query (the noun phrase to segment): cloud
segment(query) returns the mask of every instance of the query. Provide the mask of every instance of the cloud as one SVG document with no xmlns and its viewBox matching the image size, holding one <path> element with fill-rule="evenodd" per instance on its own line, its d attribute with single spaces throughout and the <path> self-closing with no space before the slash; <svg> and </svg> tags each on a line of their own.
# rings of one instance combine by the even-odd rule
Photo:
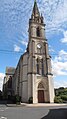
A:
<svg viewBox="0 0 67 119">
<path fill-rule="evenodd" d="M 60 50 L 57 56 L 56 55 L 53 61 L 56 62 L 60 61 L 61 62 L 66 62 L 67 60 L 67 52 L 62 49 L 63 50 Z"/>
<path fill-rule="evenodd" d="M 59 54 L 60 59 L 58 60 L 67 61 L 67 52 L 63 50 L 62 49 L 59 53 Z"/>
<path fill-rule="evenodd" d="M 12 43 L 12 45 L 19 42 L 20 41 L 16 39 L 18 38 L 21 39 L 21 35 L 23 39 L 26 39 L 27 37 L 27 29 L 29 24 L 28 23 L 29 18 L 30 18 L 33 6 L 32 3 L 34 4 L 33 0 L 28 0 L 30 1 L 26 0 L 25 1 L 23 0 L 18 0 L 20 1 L 17 0 L 13 1 L 15 0 L 8 1 L 10 0 L 7 0 L 2 2 L 0 0 L 0 17 L 1 15 L 0 20 L 1 22 L 0 27 L 1 27 L 0 34 L 3 30 L 4 32 L 2 33 L 2 37 L 4 37 L 2 41 L 4 41 L 4 47 L 5 45 L 7 49 L 7 47 L 8 45 Z M 64 31 L 63 29 L 67 28 L 67 0 L 39 0 L 38 3 L 40 8 L 41 14 L 42 12 L 45 19 L 44 22 L 45 20 L 46 28 L 46 32 L 48 33 L 47 35 L 53 34 L 53 32 L 57 32 L 59 31 L 63 32 Z M 52 61 L 53 67 L 53 71 L 55 75 L 62 75 L 60 74 L 65 75 L 67 73 L 66 69 L 67 65 L 67 56 L 65 51 L 63 50 L 61 50 L 58 55 L 59 56 L 55 56 L 55 57 Z M 66 32 L 64 33 L 64 37 L 61 41 L 63 42 L 61 43 L 67 43 L 67 39 Z M 15 45 L 14 46 L 14 51 L 20 52 L 18 51 L 22 50 L 19 46 Z M 27 47 L 27 42 L 26 40 L 22 40 L 21 43 Z M 54 49 L 50 48 L 50 52 L 53 52 L 53 50 Z M 7 46 L 6 45 L 6 43 L 5 36 L 7 40 L 7 42 L 8 42 Z M 3 24 L 4 27 L 2 27 Z M 8 33 L 9 31 L 9 35 Z M 65 70 L 64 68 L 65 66 Z"/>
<path fill-rule="evenodd" d="M 54 83 L 54 88 L 65 87 L 67 87 L 67 81 L 61 80 L 55 80 Z"/>
<path fill-rule="evenodd" d="M 51 52 L 51 53 L 56 51 L 51 47 L 53 46 L 49 45 L 49 52 Z"/>
<path fill-rule="evenodd" d="M 22 45 L 25 45 L 27 47 L 28 42 L 24 40 L 23 40 L 21 41 L 20 41 Z"/>
<path fill-rule="evenodd" d="M 40 8 L 40 11 L 44 14 L 46 26 L 46 32 L 48 32 L 50 34 L 54 33 L 53 32 L 57 32 L 62 29 L 66 28 L 67 24 L 67 12 L 66 14 L 67 8 L 67 0 L 44 0 L 40 3 L 42 4 L 39 4 Z M 50 30 L 51 32 L 49 32 Z"/>
<path fill-rule="evenodd" d="M 1 24 L 3 23 L 4 24 L 4 28 L 5 29 L 1 28 L 2 30 L 0 32 L 2 31 L 6 31 L 3 33 L 7 34 L 7 38 L 5 38 L 9 41 L 7 42 L 12 42 L 12 44 L 19 41 L 17 41 L 17 37 L 18 36 L 19 39 L 22 35 L 23 39 L 24 39 L 28 38 L 26 34 L 27 34 L 28 27 L 29 23 L 28 21 L 31 15 L 32 9 L 33 9 L 33 5 L 31 4 L 34 4 L 33 0 L 28 0 L 30 1 L 26 0 L 25 1 L 23 0 L 19 0 L 21 1 L 16 0 L 14 3 L 13 0 L 11 1 L 4 1 L 2 5 L 2 2 L 0 2 L 0 13 L 2 17 L 0 19 L 2 23 Z M 67 12 L 66 14 L 67 8 L 67 0 L 41 0 L 37 1 L 37 2 L 39 9 L 40 7 L 40 12 L 43 13 L 44 19 L 45 19 L 44 21 L 46 25 L 46 31 L 48 34 L 46 35 L 52 35 L 54 31 L 55 32 L 61 31 L 61 29 L 67 28 Z M 11 38 L 16 37 L 14 40 Z M 6 43 L 5 39 L 4 42 L 5 43 Z M 21 42 L 23 43 L 26 41 Z M 6 35 L 1 35 L 4 36 Z M 8 33 L 9 31 L 9 35 Z M 17 36 L 15 35 L 17 34 Z M 12 40 L 9 40 L 10 39 Z"/>
<path fill-rule="evenodd" d="M 60 52 L 59 50 L 58 56 L 54 56 L 56 57 L 52 60 L 52 66 L 53 68 L 52 69 L 54 76 L 63 75 L 67 75 L 67 52 L 63 50 L 61 50 Z"/>
<path fill-rule="evenodd" d="M 64 34 L 64 38 L 61 39 L 62 44 L 63 43 L 67 43 L 67 31 L 64 31 L 63 34 Z"/>
<path fill-rule="evenodd" d="M 67 62 L 63 63 L 62 62 L 53 62 L 53 65 L 52 66 L 53 66 L 53 74 L 56 76 L 60 75 L 61 76 L 61 75 L 67 75 Z M 54 65 L 54 66 L 53 65 Z"/>
<path fill-rule="evenodd" d="M 19 46 L 15 44 L 14 47 L 14 51 L 17 52 L 21 51 L 23 49 L 19 47 Z"/>
<path fill-rule="evenodd" d="M 0 90 L 2 90 L 3 81 L 5 74 L 4 73 L 0 73 Z"/>
</svg>

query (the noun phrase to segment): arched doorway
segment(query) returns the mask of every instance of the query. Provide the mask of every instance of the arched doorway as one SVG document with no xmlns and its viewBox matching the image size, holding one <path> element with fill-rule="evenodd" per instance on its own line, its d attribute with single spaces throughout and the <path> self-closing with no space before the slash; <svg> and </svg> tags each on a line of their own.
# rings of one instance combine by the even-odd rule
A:
<svg viewBox="0 0 67 119">
<path fill-rule="evenodd" d="M 38 88 L 38 103 L 44 103 L 45 102 L 45 98 L 44 100 L 45 97 L 44 96 L 44 87 L 42 83 L 39 83 Z"/>
</svg>

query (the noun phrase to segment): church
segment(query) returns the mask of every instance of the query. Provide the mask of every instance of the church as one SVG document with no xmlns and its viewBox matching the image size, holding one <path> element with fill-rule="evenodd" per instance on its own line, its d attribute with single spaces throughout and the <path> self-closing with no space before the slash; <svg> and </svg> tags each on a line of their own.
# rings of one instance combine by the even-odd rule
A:
<svg viewBox="0 0 67 119">
<path fill-rule="evenodd" d="M 33 103 L 44 103 L 48 102 L 53 103 L 54 101 L 54 88 L 53 79 L 51 63 L 51 56 L 49 54 L 48 45 L 47 40 L 45 34 L 45 28 L 44 19 L 42 15 L 43 14 L 40 14 L 37 4 L 36 0 L 34 3 L 33 11 L 32 9 L 32 14 L 29 20 L 29 28 L 28 33 L 29 31 L 29 36 L 28 45 L 25 53 L 20 57 L 19 61 L 15 70 L 15 72 L 12 78 L 12 83 L 13 95 L 19 94 L 17 95 L 21 96 L 22 103 L 23 102 L 28 102 L 30 98 L 33 98 Z"/>
</svg>

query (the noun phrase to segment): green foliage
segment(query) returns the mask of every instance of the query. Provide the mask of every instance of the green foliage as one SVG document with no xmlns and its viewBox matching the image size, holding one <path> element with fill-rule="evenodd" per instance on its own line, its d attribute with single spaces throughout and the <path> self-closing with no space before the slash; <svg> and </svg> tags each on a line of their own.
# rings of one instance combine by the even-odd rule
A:
<svg viewBox="0 0 67 119">
<path fill-rule="evenodd" d="M 15 95 L 13 100 L 15 100 L 13 101 L 17 104 L 20 104 L 21 100 L 21 97 L 19 95 Z"/>
<path fill-rule="evenodd" d="M 21 101 L 21 97 L 18 95 L 16 95 L 16 101 L 19 102 Z"/>
<path fill-rule="evenodd" d="M 55 96 L 54 101 L 56 103 L 63 103 L 63 101 L 60 96 Z"/>
<path fill-rule="evenodd" d="M 30 97 L 28 101 L 30 105 L 31 104 L 33 103 L 33 97 Z"/>
<path fill-rule="evenodd" d="M 54 102 L 58 103 L 63 102 L 67 102 L 67 88 L 60 87 L 59 89 L 55 89 L 55 97 Z"/>
<path fill-rule="evenodd" d="M 67 95 L 61 95 L 61 99 L 65 101 L 67 101 Z"/>
<path fill-rule="evenodd" d="M 63 95 L 67 95 L 67 88 L 58 88 L 60 89 L 55 89 L 55 94 L 56 96 Z"/>
</svg>

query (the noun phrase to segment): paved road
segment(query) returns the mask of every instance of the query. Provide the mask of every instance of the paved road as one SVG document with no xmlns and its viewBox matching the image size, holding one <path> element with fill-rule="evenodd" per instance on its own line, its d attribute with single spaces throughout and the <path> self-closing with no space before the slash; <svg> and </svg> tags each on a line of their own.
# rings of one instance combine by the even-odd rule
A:
<svg viewBox="0 0 67 119">
<path fill-rule="evenodd" d="M 19 107 L 8 107 L 4 105 L 0 105 L 0 119 L 67 119 L 67 107 L 65 106 L 59 107 L 61 106 L 53 107 L 55 106 L 52 107 L 48 107 L 50 106 L 46 107 L 29 107 L 25 106 Z"/>
<path fill-rule="evenodd" d="M 40 119 L 67 119 L 67 109 L 63 109 L 62 107 L 62 109 L 60 108 L 58 109 L 50 109 L 49 113 L 47 114 L 49 115 L 47 115 Z"/>
</svg>

